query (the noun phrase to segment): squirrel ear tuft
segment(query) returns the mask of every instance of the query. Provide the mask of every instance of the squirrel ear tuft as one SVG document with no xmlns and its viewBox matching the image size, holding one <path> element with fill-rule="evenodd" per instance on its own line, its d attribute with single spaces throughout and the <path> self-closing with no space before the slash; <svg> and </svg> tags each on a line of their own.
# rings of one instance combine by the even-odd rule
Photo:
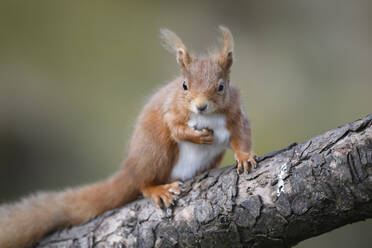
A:
<svg viewBox="0 0 372 248">
<path fill-rule="evenodd" d="M 232 65 L 233 61 L 233 54 L 234 42 L 233 37 L 230 31 L 227 27 L 223 26 L 219 26 L 219 28 L 223 36 L 223 48 L 221 54 L 219 55 L 218 62 L 222 69 L 228 72 L 230 69 Z"/>
<path fill-rule="evenodd" d="M 177 57 L 177 61 L 179 65 L 180 65 L 182 69 L 187 69 L 191 61 L 189 53 L 188 53 L 186 48 L 181 39 L 173 32 L 168 29 L 164 28 L 162 28 L 161 30 L 160 28 L 160 33 L 162 41 L 162 44 L 165 48 L 166 49 L 172 53 L 176 53 Z"/>
</svg>

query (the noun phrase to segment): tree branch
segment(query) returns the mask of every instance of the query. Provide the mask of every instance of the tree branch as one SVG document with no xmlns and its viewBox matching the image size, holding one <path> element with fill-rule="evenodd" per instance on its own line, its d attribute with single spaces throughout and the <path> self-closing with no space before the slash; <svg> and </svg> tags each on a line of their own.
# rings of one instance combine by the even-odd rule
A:
<svg viewBox="0 0 372 248">
<path fill-rule="evenodd" d="M 185 183 L 183 192 L 171 209 L 157 209 L 152 201 L 145 199 L 138 200 L 123 207 L 106 213 L 82 225 L 57 232 L 42 240 L 37 247 L 136 247 L 290 247 L 301 241 L 326 232 L 346 224 L 372 217 L 372 114 L 362 119 L 319 135 L 302 144 L 293 144 L 285 149 L 267 154 L 259 158 L 258 168 L 249 174 L 237 175 L 235 167 L 231 166 L 213 170 Z"/>
</svg>

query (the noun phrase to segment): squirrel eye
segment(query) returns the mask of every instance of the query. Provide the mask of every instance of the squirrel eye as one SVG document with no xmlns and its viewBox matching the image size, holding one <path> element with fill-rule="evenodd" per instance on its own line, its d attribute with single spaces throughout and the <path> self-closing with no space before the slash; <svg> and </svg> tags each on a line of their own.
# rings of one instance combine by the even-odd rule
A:
<svg viewBox="0 0 372 248">
<path fill-rule="evenodd" d="M 220 92 L 223 91 L 224 87 L 223 83 L 222 85 L 221 83 L 218 88 L 219 93 Z"/>
<path fill-rule="evenodd" d="M 188 88 L 185 80 L 183 83 L 183 88 L 184 90 L 188 90 Z"/>
</svg>

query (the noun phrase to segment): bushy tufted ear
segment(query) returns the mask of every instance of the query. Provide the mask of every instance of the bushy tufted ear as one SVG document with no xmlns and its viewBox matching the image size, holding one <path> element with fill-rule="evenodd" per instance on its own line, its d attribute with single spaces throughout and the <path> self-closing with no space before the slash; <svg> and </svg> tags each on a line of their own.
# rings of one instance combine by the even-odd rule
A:
<svg viewBox="0 0 372 248">
<path fill-rule="evenodd" d="M 227 27 L 222 26 L 218 26 L 223 36 L 223 48 L 218 58 L 218 62 L 221 67 L 224 71 L 229 72 L 233 62 L 233 54 L 234 42 L 233 37 L 230 31 Z"/>
<path fill-rule="evenodd" d="M 160 30 L 161 36 L 163 42 L 163 46 L 169 51 L 173 53 L 176 53 L 178 65 L 179 64 L 183 70 L 188 68 L 191 61 L 190 55 L 189 54 L 181 39 L 173 32 L 165 28 L 164 28 Z"/>
</svg>

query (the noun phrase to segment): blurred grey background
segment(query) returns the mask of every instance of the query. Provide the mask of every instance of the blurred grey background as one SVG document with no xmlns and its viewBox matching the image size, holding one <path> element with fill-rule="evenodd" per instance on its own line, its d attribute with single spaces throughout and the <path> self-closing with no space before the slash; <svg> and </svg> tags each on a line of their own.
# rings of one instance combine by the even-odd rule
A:
<svg viewBox="0 0 372 248">
<path fill-rule="evenodd" d="M 146 99 L 159 87 L 176 76 L 179 72 L 174 56 L 166 52 L 159 44 L 158 32 L 161 27 L 167 27 L 179 34 L 189 49 L 196 52 L 206 52 L 208 47 L 217 45 L 217 26 L 222 23 L 230 28 L 236 40 L 235 61 L 232 71 L 232 82 L 241 89 L 245 107 L 252 121 L 255 149 L 259 155 L 281 148 L 295 141 L 302 142 L 313 136 L 364 116 L 372 112 L 372 28 L 372 1 L 325 0 L 258 1 L 36 1 L 1 0 L 0 8 L 0 202 L 9 201 L 36 190 L 55 190 L 96 181 L 112 174 L 120 167 L 136 117 Z M 372 220 L 347 226 L 301 243 L 296 247 L 370 247 Z M 230 151 L 223 164 L 231 164 L 233 159 Z"/>
</svg>

